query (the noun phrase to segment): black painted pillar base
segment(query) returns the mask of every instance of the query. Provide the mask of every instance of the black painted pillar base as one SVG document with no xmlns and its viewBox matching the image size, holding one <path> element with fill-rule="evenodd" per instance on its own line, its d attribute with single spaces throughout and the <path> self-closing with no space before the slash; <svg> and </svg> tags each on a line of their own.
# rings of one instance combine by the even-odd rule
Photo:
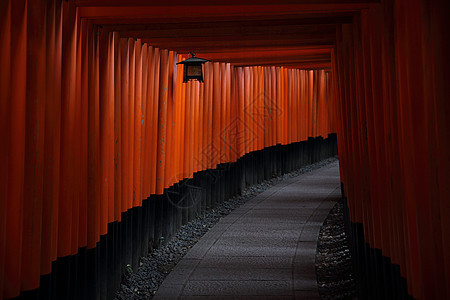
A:
<svg viewBox="0 0 450 300">
<path fill-rule="evenodd" d="M 246 154 L 235 162 L 219 164 L 217 168 L 196 172 L 193 177 L 184 179 L 165 190 L 163 195 L 153 195 L 142 201 L 142 206 L 132 208 L 121 214 L 121 221 L 108 224 L 108 234 L 101 237 L 94 249 L 81 248 L 76 255 L 59 258 L 52 264 L 52 273 L 41 277 L 41 285 L 39 289 L 21 294 L 20 299 L 113 299 L 127 268 L 138 269 L 141 256 L 146 256 L 152 249 L 164 246 L 181 227 L 205 211 L 215 207 L 232 197 L 242 194 L 246 187 L 295 170 L 303 166 L 337 154 L 336 135 L 332 133 L 327 139 L 315 138 L 287 145 L 277 145 Z"/>
<path fill-rule="evenodd" d="M 390 258 L 383 256 L 382 251 L 378 249 L 371 248 L 365 240 L 363 224 L 359 223 L 355 223 L 350 221 L 348 205 L 344 190 L 344 185 L 341 183 L 342 198 L 344 209 L 344 220 L 346 232 L 349 240 L 353 263 L 353 270 L 357 284 L 357 294 L 359 299 L 401 299 L 399 300 L 413 299 L 408 293 L 406 279 L 400 275 L 400 266 L 392 263 Z"/>
</svg>

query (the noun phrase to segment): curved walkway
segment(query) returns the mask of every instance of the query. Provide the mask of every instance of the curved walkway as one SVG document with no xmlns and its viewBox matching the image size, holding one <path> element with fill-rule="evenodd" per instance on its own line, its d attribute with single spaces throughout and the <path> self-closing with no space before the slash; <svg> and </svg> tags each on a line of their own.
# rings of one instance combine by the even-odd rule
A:
<svg viewBox="0 0 450 300">
<path fill-rule="evenodd" d="M 292 178 L 272 187 L 249 201 L 224 218 L 201 238 L 197 244 L 188 252 L 167 277 L 153 299 L 319 299 L 314 264 L 318 236 L 320 228 L 329 211 L 340 197 L 339 162 L 334 162 L 317 170 Z"/>
</svg>

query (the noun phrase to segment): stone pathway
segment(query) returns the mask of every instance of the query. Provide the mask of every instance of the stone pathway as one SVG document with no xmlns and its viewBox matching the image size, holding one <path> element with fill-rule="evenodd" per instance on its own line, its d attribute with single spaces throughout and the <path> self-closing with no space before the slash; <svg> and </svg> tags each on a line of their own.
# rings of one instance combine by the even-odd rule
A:
<svg viewBox="0 0 450 300">
<path fill-rule="evenodd" d="M 162 284 L 153 299 L 319 299 L 315 270 L 315 255 L 320 227 L 335 203 L 340 197 L 339 162 L 335 162 L 316 170 L 287 180 L 265 191 L 232 212 L 206 233 L 175 267 Z"/>
</svg>

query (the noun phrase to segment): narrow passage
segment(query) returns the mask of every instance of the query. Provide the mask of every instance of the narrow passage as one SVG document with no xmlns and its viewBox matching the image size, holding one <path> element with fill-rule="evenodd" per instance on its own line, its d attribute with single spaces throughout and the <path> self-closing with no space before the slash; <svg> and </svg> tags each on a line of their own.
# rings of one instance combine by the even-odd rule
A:
<svg viewBox="0 0 450 300">
<path fill-rule="evenodd" d="M 167 277 L 153 299 L 204 299 L 208 298 L 233 299 L 315 299 L 319 299 L 315 270 L 315 255 L 320 228 L 332 207 L 340 197 L 339 165 L 337 161 L 316 170 L 291 178 L 265 191 L 232 212 L 205 234 L 177 265 Z"/>
</svg>

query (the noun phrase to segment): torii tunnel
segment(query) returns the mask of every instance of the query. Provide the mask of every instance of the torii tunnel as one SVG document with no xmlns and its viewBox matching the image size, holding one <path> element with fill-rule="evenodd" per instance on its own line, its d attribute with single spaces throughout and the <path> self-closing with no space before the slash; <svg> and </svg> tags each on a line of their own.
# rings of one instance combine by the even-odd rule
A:
<svg viewBox="0 0 450 300">
<path fill-rule="evenodd" d="M 161 236 L 169 236 L 181 225 L 170 215 L 179 213 L 168 208 L 166 193 L 191 178 L 222 199 L 240 192 L 241 187 L 303 164 L 336 154 L 337 145 L 346 217 L 362 296 L 373 299 L 375 290 L 380 298 L 450 299 L 450 65 L 450 2 L 446 0 L 242 0 L 192 1 L 102 0 L 1 0 L 0 9 L 0 298 L 65 299 L 112 299 L 126 264 L 134 265 Z M 181 61 L 192 51 L 209 61 L 204 66 L 204 83 L 193 81 L 184 84 Z M 208 181 L 207 174 L 226 173 L 219 182 Z M 194 218 L 195 211 L 182 216 L 182 222 Z"/>
</svg>

